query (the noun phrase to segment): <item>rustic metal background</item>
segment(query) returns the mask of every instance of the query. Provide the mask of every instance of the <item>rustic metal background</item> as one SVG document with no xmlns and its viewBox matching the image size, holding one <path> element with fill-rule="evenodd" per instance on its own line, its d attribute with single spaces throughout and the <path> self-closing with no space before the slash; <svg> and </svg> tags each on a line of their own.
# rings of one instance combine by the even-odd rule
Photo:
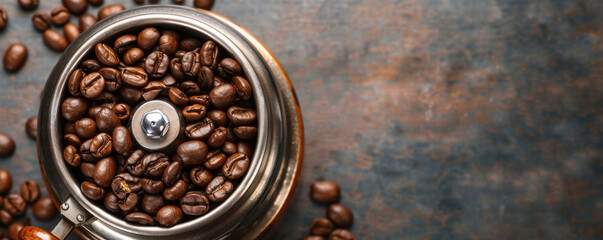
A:
<svg viewBox="0 0 603 240">
<path fill-rule="evenodd" d="M 267 45 L 281 62 L 288 73 L 301 103 L 306 133 L 304 170 L 297 193 L 273 235 L 273 239 L 299 239 L 308 233 L 308 224 L 313 218 L 324 216 L 325 207 L 311 202 L 307 190 L 314 180 L 325 179 L 337 181 L 343 189 L 342 201 L 355 212 L 353 231 L 359 239 L 603 239 L 603 23 L 603 2 L 595 0 L 301 0 L 217 0 L 213 10 L 242 25 Z M 0 33 L 0 53 L 4 53 L 9 44 L 20 41 L 29 46 L 29 58 L 24 68 L 14 75 L 0 70 L 0 130 L 14 137 L 18 146 L 12 158 L 0 159 L 0 167 L 13 171 L 13 192 L 18 192 L 18 185 L 26 179 L 42 181 L 37 164 L 35 144 L 23 131 L 26 119 L 37 114 L 39 95 L 48 74 L 59 55 L 45 47 L 38 32 L 31 25 L 31 13 L 18 8 L 15 0 L 1 0 L 9 14 L 9 26 Z M 38 11 L 48 11 L 60 4 L 60 0 L 41 1 Z M 42 222 L 33 219 L 34 225 L 50 229 L 58 220 Z M 136 6 L 133 1 L 125 1 L 127 8 Z M 96 14 L 98 7 L 89 7 L 88 12 Z"/>
</svg>

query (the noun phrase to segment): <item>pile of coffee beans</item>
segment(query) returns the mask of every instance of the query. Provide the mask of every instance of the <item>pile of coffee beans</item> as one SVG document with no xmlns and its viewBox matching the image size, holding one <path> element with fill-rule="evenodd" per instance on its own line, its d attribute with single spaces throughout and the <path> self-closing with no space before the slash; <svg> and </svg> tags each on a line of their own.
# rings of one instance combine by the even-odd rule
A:
<svg viewBox="0 0 603 240">
<path fill-rule="evenodd" d="M 158 223 L 165 226 L 171 226 L 188 217 L 203 215 L 228 198 L 246 173 L 252 157 L 257 133 L 255 104 L 252 97 L 251 85 L 246 79 L 240 65 L 211 40 L 203 41 L 194 37 L 182 36 L 177 32 L 148 27 L 138 32 L 123 35 L 110 42 L 97 43 L 94 50 L 95 57 L 82 62 L 81 67 L 72 72 L 66 87 L 69 93 L 62 102 L 61 110 L 64 121 L 64 160 L 70 167 L 79 168 L 82 194 L 104 205 L 108 211 L 124 217 L 128 221 L 145 225 Z M 128 127 L 133 111 L 137 105 L 155 99 L 162 99 L 178 106 L 186 123 L 184 141 L 173 151 L 147 152 L 137 146 Z"/>
<path fill-rule="evenodd" d="M 18 232 L 25 226 L 30 225 L 30 219 L 26 217 L 22 222 L 15 221 L 16 218 L 22 215 L 26 212 L 28 204 L 33 204 L 33 213 L 36 218 L 42 220 L 52 219 L 58 212 L 53 203 L 50 197 L 40 197 L 41 193 L 39 185 L 37 182 L 32 180 L 23 182 L 20 186 L 20 194 L 8 194 L 12 186 L 12 177 L 9 171 L 4 169 L 0 169 L 0 225 L 8 227 L 6 231 L 10 239 L 17 240 Z M 4 231 L 0 228 L 0 237 L 3 236 Z"/>
<path fill-rule="evenodd" d="M 341 193 L 339 185 L 331 181 L 317 181 L 311 185 L 310 192 L 310 196 L 315 202 L 323 204 L 329 204 L 326 211 L 326 218 L 319 217 L 314 219 L 310 224 L 310 231 L 311 235 L 303 238 L 303 240 L 324 240 L 326 236 L 331 240 L 354 240 L 355 236 L 350 231 L 342 228 L 349 228 L 353 222 L 353 213 L 349 208 L 337 202 L 339 201 Z"/>
</svg>

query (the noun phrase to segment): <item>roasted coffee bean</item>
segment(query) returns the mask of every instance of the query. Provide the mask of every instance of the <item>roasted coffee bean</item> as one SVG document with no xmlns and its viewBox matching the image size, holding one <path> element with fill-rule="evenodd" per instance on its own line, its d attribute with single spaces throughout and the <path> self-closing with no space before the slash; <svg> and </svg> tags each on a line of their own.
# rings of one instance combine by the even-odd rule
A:
<svg viewBox="0 0 603 240">
<path fill-rule="evenodd" d="M 139 192 L 142 188 L 141 179 L 137 177 L 135 177 L 128 173 L 122 173 L 115 176 L 112 182 L 111 186 L 112 190 L 118 198 L 122 199 L 126 197 L 129 193 L 135 193 Z"/>
<path fill-rule="evenodd" d="M 192 215 L 202 215 L 208 212 L 210 205 L 208 197 L 204 193 L 197 191 L 192 191 L 186 193 L 180 200 L 182 210 L 185 214 Z"/>
<path fill-rule="evenodd" d="M 4 225 L 8 225 L 12 223 L 13 221 L 13 217 L 8 211 L 4 209 L 0 209 L 0 224 Z"/>
<path fill-rule="evenodd" d="M 182 109 L 182 114 L 187 121 L 190 122 L 197 121 L 205 117 L 207 109 L 204 105 L 196 104 L 195 104 L 187 106 Z"/>
<path fill-rule="evenodd" d="M 206 106 L 210 106 L 211 103 L 209 95 L 200 95 L 196 96 L 191 96 L 189 99 L 190 103 L 193 104 L 198 104 Z"/>
<path fill-rule="evenodd" d="M 310 195 L 313 200 L 320 203 L 333 203 L 338 201 L 340 197 L 340 189 L 339 185 L 334 182 L 330 181 L 317 181 L 311 185 L 310 190 Z"/>
<path fill-rule="evenodd" d="M 256 137 L 257 133 L 257 128 L 253 126 L 238 126 L 233 128 L 233 131 L 236 136 L 237 137 L 244 140 L 249 140 Z"/>
<path fill-rule="evenodd" d="M 132 104 L 136 104 L 142 100 L 142 91 L 141 89 L 129 86 L 122 86 L 122 87 L 119 91 L 120 98 L 126 102 Z M 125 80 L 122 70 L 122 80 L 126 81 Z"/>
<path fill-rule="evenodd" d="M 43 40 L 45 44 L 53 50 L 61 52 L 65 50 L 69 44 L 67 40 L 63 35 L 56 31 L 52 29 L 48 29 L 44 31 L 43 36 Z"/>
<path fill-rule="evenodd" d="M 164 188 L 163 194 L 162 194 L 164 198 L 165 199 L 169 201 L 175 201 L 183 197 L 187 190 L 187 184 L 181 179 L 172 186 L 165 189 Z"/>
<path fill-rule="evenodd" d="M 191 51 L 202 46 L 201 45 L 202 43 L 196 38 L 190 37 L 189 37 L 181 39 L 179 44 L 180 48 L 181 49 L 185 51 Z"/>
<path fill-rule="evenodd" d="M 201 90 L 199 86 L 195 82 L 191 81 L 185 81 L 181 83 L 178 88 L 182 91 L 188 96 L 197 95 L 201 93 Z"/>
<path fill-rule="evenodd" d="M 78 15 L 84 13 L 87 9 L 88 5 L 88 1 L 86 0 L 62 0 L 63 6 L 64 6 L 69 9 L 70 12 Z"/>
<path fill-rule="evenodd" d="M 34 27 L 35 28 L 40 31 L 42 31 L 42 32 L 46 30 L 50 27 L 52 20 L 51 16 L 48 13 L 44 12 L 35 12 L 32 16 L 32 23 Z"/>
<path fill-rule="evenodd" d="M 177 57 L 178 58 L 173 58 L 170 62 L 170 71 L 173 77 L 179 80 L 182 80 L 186 78 L 187 77 L 183 69 L 182 64 L 182 59 Z"/>
<path fill-rule="evenodd" d="M 230 58 L 225 58 L 220 61 L 219 66 L 223 68 L 225 72 L 231 75 L 236 76 L 241 75 L 242 73 L 241 67 L 238 62 Z"/>
<path fill-rule="evenodd" d="M 76 132 L 79 137 L 83 139 L 88 139 L 92 138 L 96 135 L 97 131 L 97 126 L 95 121 L 89 118 L 83 118 L 77 121 L 76 120 L 75 126 Z"/>
<path fill-rule="evenodd" d="M 109 45 L 102 43 L 98 43 L 95 47 L 95 53 L 98 60 L 103 64 L 107 66 L 114 67 L 118 65 L 119 63 L 119 56 L 113 50 Z"/>
<path fill-rule="evenodd" d="M 145 70 L 149 76 L 155 78 L 159 78 L 165 75 L 169 66 L 169 59 L 168 55 L 162 52 L 158 51 L 155 51 L 150 54 L 147 57 L 145 61 L 144 66 Z"/>
<path fill-rule="evenodd" d="M 184 165 L 197 165 L 202 163 L 206 160 L 207 156 L 207 148 L 206 144 L 201 141 L 195 140 L 191 140 L 193 141 L 188 141 L 181 144 L 177 147 L 177 155 Z"/>
<path fill-rule="evenodd" d="M 3 205 L 4 209 L 5 209 L 11 214 L 14 216 L 20 215 L 24 213 L 26 209 L 26 203 L 23 198 L 19 195 L 17 194 L 9 194 L 8 196 L 4 198 Z"/>
<path fill-rule="evenodd" d="M 6 9 L 2 6 L 0 6 L 0 29 L 4 29 L 6 26 L 8 19 L 8 15 Z"/>
<path fill-rule="evenodd" d="M 129 106 L 128 105 L 124 103 L 120 103 L 120 104 L 115 105 L 113 109 L 112 109 L 121 121 L 123 122 L 128 120 L 131 114 L 131 110 Z"/>
<path fill-rule="evenodd" d="M 169 73 L 165 73 L 167 74 L 160 80 L 166 85 L 166 88 L 176 87 L 178 85 L 178 81 Z M 162 91 L 162 95 L 165 95 L 166 92 L 164 91 Z"/>
<path fill-rule="evenodd" d="M 70 121 L 66 121 L 64 124 L 64 126 L 63 130 L 65 134 L 75 134 L 75 123 Z"/>
<path fill-rule="evenodd" d="M 73 42 L 80 34 L 81 33 L 80 30 L 75 24 L 71 23 L 66 23 L 63 27 L 63 32 L 65 36 L 69 43 Z"/>
<path fill-rule="evenodd" d="M 68 22 L 70 18 L 69 10 L 67 8 L 63 7 L 57 7 L 52 10 L 50 15 L 51 17 L 52 23 L 56 24 L 57 25 L 62 25 Z"/>
<path fill-rule="evenodd" d="M 28 119 L 25 125 L 26 132 L 29 137 L 35 140 L 37 139 L 37 117 L 32 117 Z"/>
<path fill-rule="evenodd" d="M 62 114 L 65 119 L 69 121 L 74 121 L 78 120 L 87 113 L 88 105 L 88 104 L 83 98 L 75 97 L 68 97 L 63 101 L 62 106 Z"/>
<path fill-rule="evenodd" d="M 213 121 L 216 126 L 225 126 L 228 122 L 228 118 L 226 112 L 225 112 L 221 110 L 213 110 L 209 112 L 208 117 Z"/>
<path fill-rule="evenodd" d="M 26 202 L 31 203 L 37 200 L 40 194 L 40 190 L 39 186 L 37 182 L 32 180 L 28 180 L 21 184 L 20 188 L 20 192 L 22 197 Z"/>
<path fill-rule="evenodd" d="M 105 82 L 105 90 L 107 91 L 111 91 L 111 92 L 119 90 L 122 84 L 121 73 L 120 71 L 114 68 L 101 68 L 98 72 L 103 78 Z"/>
<path fill-rule="evenodd" d="M 96 72 L 100 71 L 101 68 L 103 68 L 102 64 L 98 61 L 94 59 L 87 59 L 89 60 L 85 60 L 82 64 L 82 70 L 88 73 Z"/>
<path fill-rule="evenodd" d="M 138 203 L 139 198 L 137 194 L 135 193 L 128 193 L 124 198 L 119 200 L 118 203 L 119 208 L 123 211 L 126 212 L 128 212 L 134 210 L 134 209 Z"/>
<path fill-rule="evenodd" d="M 113 4 L 107 5 L 101 8 L 98 13 L 98 19 L 99 21 L 104 19 L 108 17 L 121 11 L 125 10 L 125 8 L 122 4 L 116 3 L 117 4 Z"/>
<path fill-rule="evenodd" d="M 213 106 L 219 109 L 225 108 L 232 104 L 236 98 L 237 94 L 236 90 L 232 84 L 225 83 L 218 86 L 212 89 L 209 95 L 210 97 L 211 102 Z"/>
<path fill-rule="evenodd" d="M 221 168 L 226 160 L 227 159 L 226 154 L 219 150 L 214 150 L 209 153 L 208 156 L 207 160 L 204 164 L 205 167 L 213 170 Z"/>
<path fill-rule="evenodd" d="M 28 49 L 24 44 L 20 43 L 11 44 L 4 54 L 3 63 L 4 69 L 9 72 L 15 72 L 21 69 L 24 65 L 27 59 L 28 55 Z"/>
<path fill-rule="evenodd" d="M 95 6 L 98 6 L 103 4 L 104 0 L 88 0 L 88 3 Z"/>
<path fill-rule="evenodd" d="M 177 105 L 184 105 L 188 104 L 189 100 L 186 94 L 179 89 L 174 87 L 173 87 L 169 89 L 169 98 L 172 102 L 173 103 Z"/>
<path fill-rule="evenodd" d="M 83 70 L 81 69 L 77 69 L 72 72 L 72 73 L 69 78 L 67 84 L 69 92 L 74 96 L 81 96 L 82 94 L 80 88 L 81 80 L 84 78 L 85 74 Z"/>
<path fill-rule="evenodd" d="M 104 203 L 105 208 L 111 212 L 115 213 L 120 211 L 119 205 L 118 204 L 119 198 L 111 191 L 107 191 L 103 200 L 103 205 Z"/>
<path fill-rule="evenodd" d="M 170 164 L 169 161 L 169 157 L 163 153 L 157 152 L 153 153 L 148 154 L 142 159 L 143 163 L 142 162 L 145 176 L 157 177 L 161 177 L 165 169 Z"/>
<path fill-rule="evenodd" d="M 218 63 L 219 48 L 218 47 L 213 41 L 210 40 L 205 42 L 201 48 L 202 64 L 203 66 L 207 66 L 213 69 L 215 69 Z"/>
<path fill-rule="evenodd" d="M 210 10 L 214 3 L 214 0 L 194 0 L 194 7 L 199 8 L 206 10 Z"/>
<path fill-rule="evenodd" d="M 152 215 L 156 215 L 160 208 L 161 209 L 164 205 L 164 200 L 162 196 L 158 194 L 150 194 L 146 193 L 142 199 L 141 204 L 142 210 L 148 214 Z"/>
<path fill-rule="evenodd" d="M 160 36 L 160 32 L 156 28 L 152 27 L 147 27 L 140 32 L 137 39 L 138 45 L 141 49 L 146 50 L 151 50 L 156 45 L 159 40 Z"/>
<path fill-rule="evenodd" d="M 72 145 L 78 149 L 81 144 L 82 143 L 80 139 L 77 135 L 73 134 L 67 134 L 63 137 L 65 145 Z"/>
<path fill-rule="evenodd" d="M 133 48 L 127 50 L 124 55 L 123 58 L 124 63 L 127 65 L 134 65 L 141 61 L 144 57 L 144 53 L 141 49 L 137 47 L 133 47 Z"/>
<path fill-rule="evenodd" d="M 95 158 L 99 159 L 107 156 L 111 153 L 113 149 L 111 136 L 108 134 L 103 132 L 98 134 L 93 138 L 91 143 L 90 144 L 90 150 Z"/>
<path fill-rule="evenodd" d="M 225 82 L 225 81 L 220 78 L 216 76 L 215 78 L 214 76 L 213 86 L 214 88 L 219 86 L 227 82 Z"/>
<path fill-rule="evenodd" d="M 176 58 L 181 58 L 189 51 L 181 50 L 183 49 L 179 50 L 174 54 L 175 59 Z"/>
<path fill-rule="evenodd" d="M 94 163 L 84 162 L 85 163 L 81 163 L 80 168 L 81 173 L 88 178 L 91 179 L 94 177 L 95 165 Z"/>
<path fill-rule="evenodd" d="M 125 218 L 128 221 L 137 223 L 143 225 L 153 225 L 154 223 L 154 221 L 152 217 L 144 213 L 140 212 L 135 212 L 126 215 Z"/>
<path fill-rule="evenodd" d="M 239 76 L 236 76 L 232 78 L 232 82 L 236 90 L 238 95 L 245 101 L 250 99 L 251 97 L 252 92 L 251 86 L 248 81 L 244 78 Z"/>
<path fill-rule="evenodd" d="M 327 217 L 336 225 L 342 227 L 348 227 L 352 224 L 353 220 L 353 214 L 351 210 L 345 206 L 344 205 L 335 203 L 336 204 L 331 204 L 327 209 L 326 214 L 327 212 Z"/>
<path fill-rule="evenodd" d="M 222 147 L 222 151 L 228 155 L 232 155 L 238 152 L 236 144 L 232 143 L 234 142 L 226 141 Z"/>
<path fill-rule="evenodd" d="M 207 145 L 209 145 L 211 147 L 217 148 L 221 146 L 226 142 L 227 138 L 227 129 L 223 127 L 219 127 L 211 134 L 207 141 Z"/>
<path fill-rule="evenodd" d="M 222 168 L 222 172 L 224 176 L 234 180 L 234 179 L 238 179 L 242 177 L 246 172 L 249 166 L 249 160 L 247 156 L 245 154 L 241 153 L 236 153 L 228 157 Z"/>
<path fill-rule="evenodd" d="M 104 107 L 102 107 L 98 113 L 95 116 L 97 127 L 99 131 L 107 133 L 112 133 L 113 129 L 118 126 L 120 126 L 121 123 L 115 112 L 108 108 Z"/>
<path fill-rule="evenodd" d="M 79 167 L 81 162 L 81 158 L 76 147 L 72 145 L 68 145 L 65 149 L 63 153 L 63 156 L 66 163 L 70 166 L 75 167 Z"/>
<path fill-rule="evenodd" d="M 21 8 L 26 9 L 24 10 L 28 10 L 35 9 L 38 5 L 38 0 L 18 0 L 18 2 Z"/>
<path fill-rule="evenodd" d="M 172 55 L 178 51 L 178 42 L 174 36 L 170 34 L 162 34 L 159 40 L 159 45 L 158 47 L 159 51 L 171 56 Z"/>
<path fill-rule="evenodd" d="M 112 144 L 115 151 L 120 154 L 124 156 L 126 156 L 130 154 L 132 150 L 133 146 L 133 144 L 131 136 L 129 130 L 125 127 L 121 126 L 117 126 L 113 131 L 112 136 L 113 144 Z"/>
<path fill-rule="evenodd" d="M 234 185 L 228 180 L 225 177 L 221 176 L 216 176 L 207 186 L 205 192 L 210 200 L 214 202 L 221 202 L 225 200 L 232 192 L 234 188 Z"/>
<path fill-rule="evenodd" d="M 329 220 L 325 218 L 315 218 L 310 224 L 310 231 L 313 235 L 326 236 L 327 236 L 333 231 L 334 227 L 333 223 Z"/>
<path fill-rule="evenodd" d="M 92 152 L 90 149 L 93 139 L 89 139 L 83 143 L 82 144 L 80 147 L 79 151 L 82 159 L 85 161 L 90 162 L 95 162 L 99 160 L 97 159 L 99 158 L 95 157 L 95 152 Z"/>
<path fill-rule="evenodd" d="M 210 171 L 200 166 L 196 166 L 190 170 L 189 175 L 191 182 L 197 186 L 201 187 L 205 187 L 213 178 L 214 174 Z"/>
<path fill-rule="evenodd" d="M 20 231 L 26 226 L 24 223 L 18 222 L 14 222 L 10 224 L 7 229 L 8 234 L 11 240 L 15 240 L 19 239 L 18 236 Z"/>
<path fill-rule="evenodd" d="M 114 158 L 110 156 L 109 156 L 98 161 L 96 164 L 94 176 L 94 181 L 98 186 L 105 187 L 109 187 L 112 182 L 113 178 L 116 174 L 117 164 Z"/>
<path fill-rule="evenodd" d="M 136 47 L 137 45 L 137 36 L 132 34 L 128 34 L 118 37 L 114 42 L 114 49 L 119 53 L 123 53 L 132 48 Z M 127 63 L 126 63 L 128 65 L 132 65 Z"/>
<path fill-rule="evenodd" d="M 237 152 L 244 153 L 251 160 L 253 153 L 253 149 L 252 145 L 246 142 L 238 142 L 237 145 Z"/>
<path fill-rule="evenodd" d="M 181 37 L 179 33 L 177 31 L 171 30 L 165 30 L 161 31 L 161 33 L 162 37 L 164 35 L 169 35 L 173 37 L 174 37 L 174 38 L 177 42 L 180 41 Z"/>
<path fill-rule="evenodd" d="M 8 192 L 10 189 L 12 185 L 12 178 L 11 173 L 4 169 L 0 169 L 0 194 L 4 194 Z"/>
<path fill-rule="evenodd" d="M 78 20 L 80 32 L 83 32 L 89 28 L 93 25 L 97 23 L 99 21 L 94 16 L 88 13 L 83 13 L 79 18 L 79 22 Z"/>
<path fill-rule="evenodd" d="M 190 124 L 185 127 L 185 135 L 191 139 L 205 140 L 213 133 L 214 129 L 214 125 L 212 120 L 206 117 L 202 121 Z"/>
<path fill-rule="evenodd" d="M 57 214 L 58 212 L 50 197 L 43 197 L 38 200 L 37 200 L 33 206 L 33 211 L 34 215 L 37 219 L 44 220 L 48 220 L 54 218 Z"/>
<path fill-rule="evenodd" d="M 171 186 L 175 184 L 181 176 L 182 166 L 181 162 L 175 161 L 171 163 L 165 169 L 162 175 L 162 179 L 164 183 L 168 186 Z"/>
<path fill-rule="evenodd" d="M 105 87 L 105 81 L 102 75 L 97 72 L 93 72 L 83 77 L 80 83 L 80 90 L 83 96 L 87 98 L 94 98 L 101 94 L 103 91 Z"/>
<path fill-rule="evenodd" d="M 317 236 L 313 235 L 314 236 L 307 236 L 301 239 L 304 240 L 325 240 L 325 238 L 321 236 Z"/>
<path fill-rule="evenodd" d="M 199 71 L 197 80 L 200 91 L 210 91 L 213 87 L 214 77 L 213 70 L 206 66 L 202 66 Z"/>
<path fill-rule="evenodd" d="M 255 123 L 257 117 L 256 115 L 256 111 L 253 109 L 237 107 L 238 106 L 233 106 L 229 108 L 228 108 L 227 112 L 228 114 L 228 118 L 233 124 L 238 125 L 249 125 Z"/>
<path fill-rule="evenodd" d="M 155 180 L 146 178 L 142 178 L 141 181 L 142 187 L 145 192 L 153 194 L 158 193 L 160 193 L 165 187 L 165 183 L 160 180 Z"/>
<path fill-rule="evenodd" d="M 126 161 L 126 167 L 127 169 L 132 175 L 137 176 L 141 176 L 144 172 L 145 171 L 142 160 L 146 154 L 143 150 L 139 149 L 137 149 L 130 155 Z"/>
<path fill-rule="evenodd" d="M 147 74 L 143 68 L 139 67 L 127 67 L 122 70 L 122 80 L 128 84 L 132 86 L 138 87 L 142 87 L 146 85 L 148 80 L 148 78 Z"/>
<path fill-rule="evenodd" d="M 156 218 L 158 223 L 165 226 L 172 226 L 179 222 L 182 218 L 183 214 L 181 209 L 177 206 L 172 205 L 168 205 L 161 208 L 157 213 Z"/>
<path fill-rule="evenodd" d="M 350 232 L 348 230 L 342 229 L 335 229 L 329 236 L 329 240 L 355 240 L 355 236 Z"/>
<path fill-rule="evenodd" d="M 195 77 L 198 75 L 201 65 L 201 60 L 199 52 L 199 48 L 194 50 L 187 53 L 183 56 L 181 61 L 182 65 L 182 69 L 185 74 L 189 77 Z"/>
</svg>

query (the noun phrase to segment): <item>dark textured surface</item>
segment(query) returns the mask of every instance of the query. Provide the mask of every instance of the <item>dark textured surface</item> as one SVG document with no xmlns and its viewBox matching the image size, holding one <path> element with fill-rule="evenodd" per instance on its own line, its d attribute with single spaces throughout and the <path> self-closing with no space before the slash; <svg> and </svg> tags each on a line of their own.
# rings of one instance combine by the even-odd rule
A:
<svg viewBox="0 0 603 240">
<path fill-rule="evenodd" d="M 308 225 L 313 218 L 325 216 L 325 207 L 309 201 L 308 190 L 311 183 L 319 178 L 339 182 L 343 190 L 342 202 L 355 212 L 355 222 L 352 228 L 358 239 L 602 239 L 603 235 L 603 30 L 603 1 L 555 0 L 366 0 L 247 1 L 243 0 L 217 0 L 213 10 L 240 24 L 258 37 L 278 58 L 288 73 L 299 97 L 306 131 L 306 148 L 303 174 L 296 195 L 273 235 L 273 239 L 299 239 L 309 232 Z M 30 177 L 40 180 L 33 141 L 27 138 L 24 129 L 25 119 L 36 114 L 40 91 L 47 75 L 59 55 L 46 48 L 30 21 L 31 12 L 22 12 L 14 0 L 1 2 L 7 8 L 10 18 L 8 28 L 0 33 L 0 50 L 2 55 L 10 42 L 21 41 L 29 46 L 29 59 L 24 69 L 13 75 L 0 70 L 0 130 L 14 137 L 18 145 L 16 153 L 10 158 L 0 160 L 0 167 L 14 170 L 13 193 L 20 182 Z M 42 1 L 38 10 L 49 11 L 61 1 Z M 49 229 L 57 220 L 45 223 L 33 222 Z M 126 1 L 127 8 L 134 6 L 133 1 Z M 96 13 L 98 8 L 89 8 L 89 12 Z"/>
</svg>

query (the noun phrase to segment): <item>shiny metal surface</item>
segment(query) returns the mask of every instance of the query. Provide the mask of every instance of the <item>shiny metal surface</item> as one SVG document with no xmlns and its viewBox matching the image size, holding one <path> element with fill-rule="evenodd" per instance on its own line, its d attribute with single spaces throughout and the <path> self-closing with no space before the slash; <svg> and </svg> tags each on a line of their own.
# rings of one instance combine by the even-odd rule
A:
<svg viewBox="0 0 603 240">
<path fill-rule="evenodd" d="M 166 237 L 184 239 L 209 239 L 242 238 L 249 239 L 260 238 L 266 234 L 283 212 L 295 189 L 301 168 L 303 149 L 303 129 L 300 110 L 292 88 L 285 73 L 276 60 L 261 43 L 244 30 L 231 22 L 215 14 L 177 6 L 151 6 L 132 9 L 117 14 L 98 23 L 82 34 L 64 53 L 49 76 L 45 89 L 39 115 L 39 121 L 45 124 L 38 131 L 38 146 L 42 170 L 49 186 L 49 191 L 60 204 L 71 198 L 82 206 L 91 216 L 75 230 L 85 237 L 92 239 L 162 239 Z M 188 32 L 202 39 L 212 39 L 239 61 L 253 88 L 258 115 L 258 141 L 248 172 L 241 183 L 227 200 L 204 216 L 170 227 L 132 225 L 120 218 L 107 213 L 99 203 L 90 201 L 80 193 L 78 181 L 72 177 L 71 171 L 62 159 L 62 121 L 59 107 L 62 99 L 66 95 L 65 87 L 68 76 L 90 53 L 96 43 L 150 25 Z"/>
<path fill-rule="evenodd" d="M 134 109 L 130 121 L 130 130 L 135 141 L 144 149 L 148 151 L 173 150 L 181 137 L 184 133 L 184 120 L 178 108 L 165 100 L 153 100 L 144 102 Z"/>
<path fill-rule="evenodd" d="M 144 114 L 140 122 L 140 126 L 146 136 L 152 139 L 159 139 L 166 135 L 168 131 L 170 126 L 170 122 L 167 116 L 159 109 L 156 109 L 151 111 Z"/>
</svg>

